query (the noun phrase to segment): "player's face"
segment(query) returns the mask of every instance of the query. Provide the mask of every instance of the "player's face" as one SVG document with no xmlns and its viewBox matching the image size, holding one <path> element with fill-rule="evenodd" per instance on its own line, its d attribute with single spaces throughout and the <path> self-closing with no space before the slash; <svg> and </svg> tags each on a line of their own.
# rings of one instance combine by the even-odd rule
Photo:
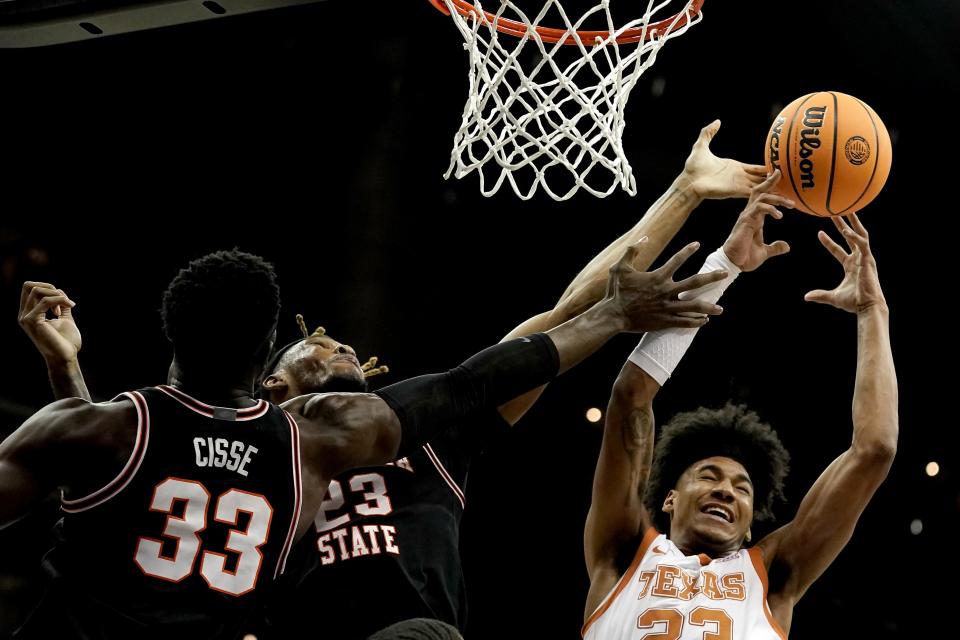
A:
<svg viewBox="0 0 960 640">
<path fill-rule="evenodd" d="M 708 550 L 727 552 L 740 549 L 753 520 L 753 505 L 754 489 L 748 473 L 740 463 L 730 458 L 717 456 L 698 461 L 689 467 L 681 476 L 675 489 L 669 492 L 663 509 L 671 514 L 671 539 L 676 542 L 679 538 L 689 547 L 703 546 Z"/>
<path fill-rule="evenodd" d="M 362 391 L 366 389 L 365 378 L 355 351 L 352 347 L 340 343 L 329 336 L 310 336 L 299 346 L 295 359 L 287 368 L 290 385 L 298 391 L 298 395 L 309 393 L 337 391 Z"/>
</svg>

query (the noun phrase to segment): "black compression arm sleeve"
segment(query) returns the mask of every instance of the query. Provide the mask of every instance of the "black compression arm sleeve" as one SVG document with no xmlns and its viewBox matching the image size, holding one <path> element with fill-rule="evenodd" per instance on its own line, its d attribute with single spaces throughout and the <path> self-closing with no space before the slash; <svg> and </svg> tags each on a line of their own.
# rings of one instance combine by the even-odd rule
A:
<svg viewBox="0 0 960 640">
<path fill-rule="evenodd" d="M 439 435 L 448 427 L 482 409 L 497 407 L 552 380 L 559 372 L 559 354 L 551 339 L 544 334 L 539 333 L 489 347 L 446 373 L 420 376 L 385 387 L 376 392 L 393 410 L 399 418 L 403 432 L 399 457 Z"/>
</svg>

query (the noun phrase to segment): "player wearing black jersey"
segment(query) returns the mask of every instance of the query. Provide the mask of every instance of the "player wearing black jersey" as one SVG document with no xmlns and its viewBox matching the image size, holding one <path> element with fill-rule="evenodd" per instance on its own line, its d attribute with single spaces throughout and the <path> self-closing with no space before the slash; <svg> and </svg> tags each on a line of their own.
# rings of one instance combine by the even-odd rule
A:
<svg viewBox="0 0 960 640">
<path fill-rule="evenodd" d="M 608 296 L 583 314 L 557 328 L 489 348 L 445 374 L 423 376 L 381 389 L 376 395 L 335 393 L 297 397 L 283 405 L 289 415 L 249 397 L 274 339 L 279 298 L 271 267 L 258 258 L 238 252 L 220 252 L 196 261 L 179 274 L 164 297 L 164 325 L 175 352 L 169 386 L 135 392 L 98 405 L 77 398 L 59 401 L 37 413 L 0 445 L 0 526 L 19 518 L 55 487 L 62 490 L 64 542 L 50 560 L 56 579 L 49 603 L 21 632 L 22 637 L 131 637 L 232 638 L 242 627 L 255 591 L 281 574 L 289 545 L 311 526 L 332 477 L 352 467 L 380 464 L 405 456 L 417 445 L 440 434 L 447 425 L 538 387 L 592 353 L 616 333 L 665 326 L 699 326 L 720 309 L 714 305 L 678 300 L 678 294 L 724 277 L 724 272 L 704 274 L 674 284 L 672 274 L 695 249 L 691 244 L 655 273 L 642 273 L 630 266 L 637 249 L 630 247 L 608 277 Z M 65 325 L 62 309 L 74 306 L 62 292 L 44 283 L 26 283 L 21 301 L 21 323 L 39 345 Z M 265 418 L 263 440 L 247 436 L 243 423 Z M 242 300 L 249 308 L 222 325 L 213 320 Z M 258 458 L 272 461 L 271 476 L 253 472 Z M 175 422 L 159 426 L 150 413 Z M 60 319 L 47 319 L 47 313 L 60 308 Z"/>
<path fill-rule="evenodd" d="M 44 559 L 52 580 L 49 592 L 18 634 L 22 638 L 127 638 L 177 635 L 184 638 L 233 637 L 254 605 L 254 591 L 280 573 L 294 538 L 302 504 L 298 425 L 281 408 L 251 398 L 250 390 L 272 345 L 280 297 L 272 267 L 256 256 L 234 251 L 207 255 L 180 272 L 165 293 L 162 312 L 165 330 L 175 350 L 170 385 L 125 393 L 104 404 L 69 398 L 45 407 L 0 445 L 0 526 L 17 518 L 53 489 L 61 490 L 60 543 Z M 61 293 L 40 288 L 50 311 L 68 316 L 73 303 Z M 218 311 L 242 299 L 251 310 L 229 323 L 217 323 Z M 390 417 L 383 411 L 370 422 L 384 422 Z M 45 321 L 46 311 L 36 307 L 36 319 Z M 210 346 L 204 343 L 215 335 L 220 339 Z"/>
</svg>

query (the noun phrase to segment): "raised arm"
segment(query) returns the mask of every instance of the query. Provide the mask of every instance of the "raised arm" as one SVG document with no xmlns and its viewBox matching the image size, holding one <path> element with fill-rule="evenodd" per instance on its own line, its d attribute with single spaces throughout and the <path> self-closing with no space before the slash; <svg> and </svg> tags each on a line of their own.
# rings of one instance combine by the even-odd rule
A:
<svg viewBox="0 0 960 640">
<path fill-rule="evenodd" d="M 649 268 L 687 220 L 695 208 L 706 199 L 748 198 L 754 186 L 763 182 L 767 171 L 763 165 L 753 165 L 715 156 L 709 148 L 710 143 L 719 130 L 721 121 L 716 120 L 702 129 L 685 163 L 683 170 L 670 187 L 647 211 L 637 225 L 602 251 L 574 278 L 561 297 L 555 309 L 572 316 L 587 308 L 603 295 L 607 270 L 615 263 L 626 247 L 646 237 L 646 242 L 640 246 L 633 263 L 634 268 L 645 270 Z"/>
<path fill-rule="evenodd" d="M 82 343 L 81 336 L 74 319 L 72 311 L 75 304 L 63 291 L 48 283 L 26 281 L 22 287 L 18 317 L 21 328 L 26 332 L 45 360 L 54 397 L 58 400 L 73 397 L 91 401 L 79 364 L 78 356 Z M 52 319 L 47 318 L 48 313 L 54 314 Z"/>
<path fill-rule="evenodd" d="M 654 438 L 654 418 L 652 401 L 661 386 L 635 363 L 628 361 L 624 365 L 614 385 L 608 405 L 601 448 L 594 477 L 591 505 L 584 530 L 584 554 L 591 586 L 587 601 L 586 616 L 593 611 L 621 576 L 622 550 L 633 545 L 653 523 L 643 504 L 643 494 L 652 461 Z"/>
<path fill-rule="evenodd" d="M 857 315 L 857 368 L 852 410 L 853 436 L 850 448 L 832 462 L 805 496 L 793 521 L 768 536 L 760 543 L 768 567 L 780 576 L 770 578 L 783 585 L 777 595 L 792 605 L 834 560 L 849 540 L 860 516 L 876 490 L 886 477 L 895 456 L 898 432 L 898 389 L 889 336 L 888 310 L 880 285 L 866 230 L 854 214 L 850 225 L 834 217 L 834 222 L 843 235 L 851 253 L 846 252 L 824 232 L 819 233 L 819 240 L 844 267 L 844 278 L 840 285 L 831 291 L 815 290 L 806 295 L 807 300 L 831 305 Z"/>
<path fill-rule="evenodd" d="M 608 272 L 630 246 L 636 245 L 637 249 L 631 265 L 642 272 L 648 269 L 686 221 L 694 209 L 705 199 L 719 199 L 748 196 L 752 187 L 763 181 L 765 169 L 760 165 L 749 165 L 730 159 L 716 157 L 709 148 L 709 144 L 720 128 L 720 121 L 715 121 L 702 129 L 681 172 L 668 189 L 646 212 L 637 224 L 593 258 L 570 283 L 554 308 L 524 321 L 503 339 L 508 340 L 535 332 L 546 331 L 576 316 L 592 306 L 604 296 Z M 541 387 L 499 408 L 507 422 L 514 423 L 526 413 L 542 392 Z"/>
</svg>

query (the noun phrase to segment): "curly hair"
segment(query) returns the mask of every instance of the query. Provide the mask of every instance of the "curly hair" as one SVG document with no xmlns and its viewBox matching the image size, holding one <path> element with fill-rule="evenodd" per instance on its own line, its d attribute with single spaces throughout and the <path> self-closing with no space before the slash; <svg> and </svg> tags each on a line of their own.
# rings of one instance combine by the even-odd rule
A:
<svg viewBox="0 0 960 640">
<path fill-rule="evenodd" d="M 163 296 L 161 315 L 166 336 L 173 346 L 178 362 L 186 368 L 201 369 L 261 365 L 269 353 L 264 348 L 275 330 L 280 307 L 280 294 L 273 266 L 260 257 L 234 249 L 227 251 L 217 251 L 190 262 L 171 282 Z"/>
<path fill-rule="evenodd" d="M 754 521 L 774 520 L 773 508 L 775 502 L 784 500 L 783 485 L 789 469 L 789 454 L 771 427 L 760 420 L 756 413 L 743 406 L 729 403 L 718 409 L 699 408 L 693 411 L 678 414 L 663 428 L 657 443 L 644 497 L 645 506 L 653 518 L 658 530 L 669 531 L 669 514 L 662 512 L 662 506 L 667 493 L 675 487 L 680 477 L 689 466 L 701 460 L 715 456 L 729 457 L 741 463 L 749 475 L 754 486 Z"/>
</svg>

